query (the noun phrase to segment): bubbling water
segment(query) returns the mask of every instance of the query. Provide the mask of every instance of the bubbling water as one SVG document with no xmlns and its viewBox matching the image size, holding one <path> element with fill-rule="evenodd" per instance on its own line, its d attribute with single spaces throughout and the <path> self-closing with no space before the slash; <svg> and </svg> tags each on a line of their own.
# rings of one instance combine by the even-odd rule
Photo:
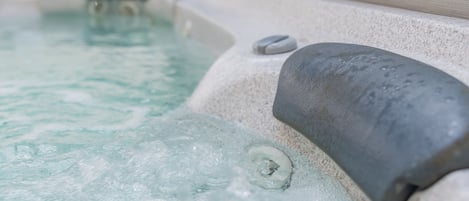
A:
<svg viewBox="0 0 469 201">
<path fill-rule="evenodd" d="M 158 22 L 156 26 L 144 30 L 144 39 L 134 44 L 115 43 L 116 38 L 99 37 L 89 41 L 90 30 L 81 26 L 87 20 L 76 16 L 45 16 L 40 24 L 29 24 L 0 26 L 0 132 L 0 200 L 11 201 L 89 200 L 112 201 L 220 201 L 304 200 L 327 201 L 350 201 L 341 184 L 311 167 L 309 162 L 294 151 L 262 138 L 252 132 L 210 116 L 192 113 L 186 108 L 180 106 L 190 94 L 207 69 L 213 57 L 202 47 L 177 37 L 171 30 L 170 24 Z"/>
<path fill-rule="evenodd" d="M 308 164 L 306 159 L 294 152 L 274 143 L 258 137 L 249 131 L 215 118 L 193 113 L 186 109 L 182 108 L 161 117 L 147 121 L 138 128 L 114 133 L 114 136 L 89 142 L 79 138 L 86 138 L 86 136 L 69 137 L 53 142 L 47 140 L 48 136 L 41 136 L 37 139 L 4 146 L 0 149 L 0 158 L 2 162 L 0 169 L 0 199 L 5 200 L 127 200 L 202 200 L 206 201 L 231 200 L 298 200 L 335 201 L 349 200 L 345 191 L 336 181 L 322 174 Z M 289 155 L 295 166 L 290 187 L 285 190 L 279 189 L 266 189 L 249 180 L 253 170 L 249 166 L 255 165 L 246 160 L 249 156 L 248 149 L 254 145 L 275 146 Z"/>
</svg>

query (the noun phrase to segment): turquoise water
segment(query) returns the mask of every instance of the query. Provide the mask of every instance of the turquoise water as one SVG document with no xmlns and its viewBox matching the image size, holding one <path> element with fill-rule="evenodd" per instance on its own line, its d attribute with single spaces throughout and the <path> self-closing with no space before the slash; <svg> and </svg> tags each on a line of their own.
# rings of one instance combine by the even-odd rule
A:
<svg viewBox="0 0 469 201">
<path fill-rule="evenodd" d="M 197 201 L 242 200 L 256 201 L 271 200 L 299 201 L 306 200 L 350 200 L 342 187 L 334 180 L 321 174 L 296 152 L 257 136 L 250 131 L 209 116 L 192 113 L 182 105 L 215 58 L 206 49 L 173 33 L 170 23 L 158 21 L 145 21 L 120 29 L 96 29 L 96 24 L 78 15 L 55 15 L 29 22 L 0 21 L 0 200 L 17 201 L 36 200 L 53 201 L 58 200 L 141 201 Z M 289 189 L 267 190 L 252 182 L 250 177 L 257 172 L 246 158 L 249 147 L 259 145 L 274 146 L 286 153 L 293 160 L 294 171 Z M 117 25 L 128 26 L 123 23 L 119 19 Z"/>
</svg>

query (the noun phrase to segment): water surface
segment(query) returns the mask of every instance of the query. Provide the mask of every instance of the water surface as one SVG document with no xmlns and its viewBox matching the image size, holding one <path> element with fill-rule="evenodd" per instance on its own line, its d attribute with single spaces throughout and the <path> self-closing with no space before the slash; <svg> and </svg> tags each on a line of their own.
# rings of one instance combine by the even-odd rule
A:
<svg viewBox="0 0 469 201">
<path fill-rule="evenodd" d="M 95 22 L 78 15 L 53 15 L 31 22 L 0 21 L 0 200 L 17 201 L 37 200 L 52 201 L 58 200 L 141 201 L 182 201 L 197 200 L 211 201 L 314 200 L 318 201 L 349 200 L 342 187 L 334 180 L 320 173 L 304 158 L 295 152 L 263 138 L 246 129 L 206 115 L 192 113 L 182 105 L 215 58 L 206 49 L 173 33 L 171 24 L 159 21 L 147 21 L 128 27 L 113 29 L 115 25 L 126 26 L 126 19 L 111 22 L 111 28 L 97 29 Z M 250 182 L 253 171 L 246 157 L 248 148 L 260 145 L 274 146 L 286 153 L 293 160 L 294 170 L 290 188 L 267 190 Z"/>
</svg>

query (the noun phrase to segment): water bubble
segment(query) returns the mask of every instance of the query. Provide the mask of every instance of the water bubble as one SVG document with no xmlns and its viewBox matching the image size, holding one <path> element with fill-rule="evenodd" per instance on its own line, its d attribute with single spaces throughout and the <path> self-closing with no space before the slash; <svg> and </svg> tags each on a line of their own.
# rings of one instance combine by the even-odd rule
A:
<svg viewBox="0 0 469 201">
<path fill-rule="evenodd" d="M 374 100 L 376 96 L 376 93 L 375 92 L 371 92 L 368 97 L 370 101 Z"/>
<path fill-rule="evenodd" d="M 35 154 L 35 150 L 33 150 L 33 148 L 27 145 L 16 145 L 15 148 L 15 154 L 17 159 L 20 160 L 26 160 L 31 159 L 33 158 Z"/>
<path fill-rule="evenodd" d="M 390 84 L 382 84 L 381 86 L 381 90 L 382 88 L 385 92 L 386 91 L 393 86 Z"/>
<path fill-rule="evenodd" d="M 447 102 L 451 102 L 455 100 L 454 97 L 446 97 L 445 100 Z"/>
<path fill-rule="evenodd" d="M 57 151 L 57 147 L 53 145 L 43 144 L 42 144 L 38 146 L 38 155 L 46 155 L 55 153 Z"/>
<path fill-rule="evenodd" d="M 409 77 L 411 77 L 418 74 L 416 73 L 408 73 L 407 76 Z"/>
</svg>

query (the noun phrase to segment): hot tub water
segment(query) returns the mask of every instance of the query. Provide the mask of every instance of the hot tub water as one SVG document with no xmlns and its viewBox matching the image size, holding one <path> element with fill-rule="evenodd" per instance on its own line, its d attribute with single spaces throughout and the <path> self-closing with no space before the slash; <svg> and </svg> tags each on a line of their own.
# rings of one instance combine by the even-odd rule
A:
<svg viewBox="0 0 469 201">
<path fill-rule="evenodd" d="M 190 94 L 207 69 L 214 57 L 203 47 L 180 38 L 172 32 L 170 24 L 162 22 L 155 23 L 142 34 L 147 42 L 135 44 L 122 43 L 123 37 L 101 37 L 88 40 L 93 33 L 86 25 L 86 19 L 78 16 L 66 15 L 45 16 L 39 23 L 16 24 L 10 21 L 1 21 L 4 25 L 0 27 L 0 200 L 22 201 L 31 200 L 72 200 L 129 201 L 133 200 L 172 201 L 210 201 L 313 200 L 317 201 L 350 200 L 342 187 L 334 180 L 318 172 L 309 162 L 294 151 L 262 138 L 245 129 L 209 116 L 193 113 L 181 105 Z M 286 153 L 292 161 L 294 172 L 288 189 L 265 189 L 251 181 L 253 172 L 248 157 L 249 147 L 276 147 Z M 269 168 L 279 168 L 269 164 Z"/>
</svg>

